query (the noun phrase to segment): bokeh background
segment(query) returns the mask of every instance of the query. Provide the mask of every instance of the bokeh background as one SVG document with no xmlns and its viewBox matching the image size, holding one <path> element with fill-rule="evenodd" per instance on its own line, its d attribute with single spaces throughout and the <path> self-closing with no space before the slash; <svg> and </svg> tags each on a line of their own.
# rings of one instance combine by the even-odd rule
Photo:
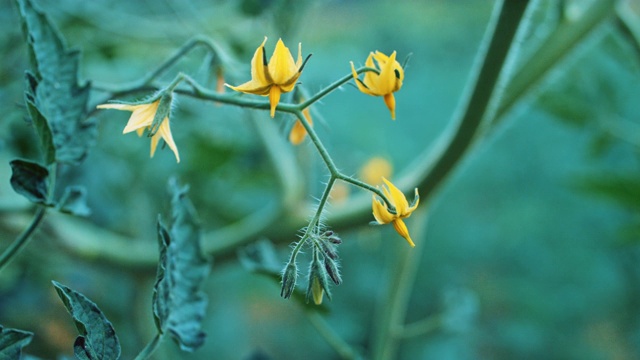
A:
<svg viewBox="0 0 640 360">
<path fill-rule="evenodd" d="M 245 269 L 233 249 L 216 254 L 211 275 L 205 286 L 210 302 L 205 320 L 206 344 L 192 355 L 181 353 L 167 340 L 153 359 L 332 359 L 340 356 L 318 329 L 318 317 L 365 359 L 375 354 L 376 334 L 403 260 L 413 258 L 416 268 L 406 311 L 407 324 L 431 318 L 433 326 L 400 342 L 394 358 L 423 359 L 640 359 L 640 167 L 640 46 L 636 38 L 613 17 L 601 24 L 503 117 L 500 125 L 484 133 L 448 179 L 409 221 L 417 246 L 407 256 L 405 242 L 389 227 L 371 227 L 362 222 L 340 232 L 343 281 L 319 313 L 280 297 L 278 282 Z M 81 77 L 99 85 L 126 83 L 139 78 L 195 35 L 211 37 L 225 52 L 225 81 L 236 85 L 249 79 L 249 60 L 265 35 L 268 55 L 280 36 L 293 51 L 301 41 L 303 54 L 314 53 L 300 80 L 311 94 L 350 72 L 349 60 L 362 65 L 370 51 L 397 52 L 400 60 L 411 54 L 403 87 L 397 94 L 397 120 L 392 122 L 382 99 L 365 96 L 348 84 L 331 94 L 311 109 L 317 131 L 342 172 L 359 175 L 371 159 L 382 158 L 392 169 L 392 178 L 401 176 L 451 123 L 468 80 L 495 2 L 484 0 L 373 1 L 205 0 L 116 1 L 38 0 L 71 46 L 82 50 Z M 218 229 L 280 199 L 277 177 L 253 122 L 270 120 L 266 114 L 179 97 L 171 127 L 183 161 L 178 165 L 167 148 L 148 159 L 148 140 L 120 134 L 129 114 L 112 110 L 93 114 L 99 124 L 99 136 L 84 164 L 63 171 L 63 182 L 87 186 L 92 215 L 83 221 L 52 214 L 27 249 L 0 274 L 0 324 L 36 333 L 25 353 L 49 360 L 71 354 L 75 328 L 49 282 L 54 279 L 81 292 L 97 303 L 114 325 L 123 347 L 123 358 L 132 358 L 155 333 L 150 307 L 155 268 L 119 264 L 69 250 L 73 243 L 89 236 L 108 242 L 111 235 L 154 244 L 156 215 L 170 213 L 166 182 L 172 175 L 191 186 L 190 194 L 206 230 Z M 11 190 L 9 161 L 15 158 L 39 159 L 33 130 L 25 121 L 23 102 L 24 71 L 29 67 L 16 6 L 11 0 L 1 0 L 0 75 L 0 230 L 2 247 L 7 246 L 28 222 L 34 209 Z M 539 1 L 532 26 L 523 38 L 522 57 L 529 56 L 559 22 L 577 19 L 591 1 Z M 311 143 L 287 147 L 304 175 L 305 205 L 320 196 L 327 174 Z M 216 79 L 207 76 L 204 50 L 195 50 L 162 78 L 168 81 L 181 69 L 212 88 Z M 283 265 L 297 234 L 293 231 L 273 238 L 278 263 Z M 363 191 L 345 186 L 333 195 L 330 211 Z M 285 139 L 293 119 L 283 116 L 275 118 L 279 136 Z M 630 0 L 631 14 L 637 20 L 640 6 Z M 91 104 L 98 104 L 105 94 L 94 90 Z"/>
</svg>

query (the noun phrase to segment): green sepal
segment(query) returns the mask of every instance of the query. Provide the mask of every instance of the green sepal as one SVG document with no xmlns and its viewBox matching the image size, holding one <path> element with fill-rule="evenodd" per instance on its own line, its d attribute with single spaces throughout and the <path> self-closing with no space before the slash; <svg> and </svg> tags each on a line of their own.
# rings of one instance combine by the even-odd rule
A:
<svg viewBox="0 0 640 360">
<path fill-rule="evenodd" d="M 75 326 L 80 334 L 74 344 L 74 350 L 76 357 L 82 360 L 115 360 L 119 359 L 121 352 L 121 348 L 113 326 L 107 319 L 97 305 L 83 295 L 53 280 L 52 282 L 60 298 L 75 322 Z"/>
<path fill-rule="evenodd" d="M 28 345 L 31 341 L 33 337 L 33 333 L 15 329 L 5 328 L 0 324 L 0 359 L 21 359 L 22 348 Z"/>
<path fill-rule="evenodd" d="M 165 91 L 160 98 L 160 101 L 152 123 L 150 126 L 147 136 L 151 137 L 155 135 L 164 119 L 170 116 L 172 100 L 172 91 Z"/>
<path fill-rule="evenodd" d="M 10 183 L 14 191 L 24 196 L 33 203 L 48 205 L 48 179 L 49 171 L 44 167 L 34 162 L 16 159 L 10 162 L 10 165 L 12 169 L 12 175 L 10 179 Z"/>
<path fill-rule="evenodd" d="M 192 205 L 186 195 L 187 188 L 179 187 L 173 180 L 170 184 L 170 191 L 172 195 L 172 224 L 168 230 L 159 219 L 158 224 L 158 235 L 160 251 L 160 260 L 158 266 L 156 283 L 154 287 L 153 304 L 154 319 L 160 334 L 168 333 L 183 351 L 194 351 L 203 344 L 206 335 L 202 330 L 202 321 L 204 317 L 208 300 L 201 288 L 210 271 L 210 262 L 203 256 L 200 246 L 201 233 L 200 225 Z"/>
<path fill-rule="evenodd" d="M 89 216 L 91 214 L 91 210 L 88 206 L 86 202 L 86 191 L 85 187 L 81 186 L 68 186 L 58 202 L 57 209 L 61 212 L 83 217 Z"/>
<path fill-rule="evenodd" d="M 51 144 L 55 149 L 55 161 L 76 164 L 85 159 L 89 146 L 93 145 L 96 135 L 96 124 L 92 121 L 86 121 L 86 109 L 89 97 L 89 84 L 78 86 L 79 51 L 67 49 L 61 36 L 44 13 L 37 9 L 30 0 L 16 0 L 20 11 L 24 33 L 28 43 L 29 53 L 34 72 L 27 74 L 27 86 L 26 95 L 28 112 L 36 126 L 42 145 L 46 163 L 50 163 L 54 154 L 50 148 Z M 49 135 L 42 124 L 43 118 L 47 124 Z"/>
</svg>

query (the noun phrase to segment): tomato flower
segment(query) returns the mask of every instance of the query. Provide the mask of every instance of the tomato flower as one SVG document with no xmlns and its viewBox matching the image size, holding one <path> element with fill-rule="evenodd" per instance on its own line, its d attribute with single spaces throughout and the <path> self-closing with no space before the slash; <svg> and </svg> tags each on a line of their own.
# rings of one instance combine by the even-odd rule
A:
<svg viewBox="0 0 640 360">
<path fill-rule="evenodd" d="M 383 177 L 382 179 L 386 186 L 383 185 L 382 189 L 386 197 L 395 208 L 394 212 L 390 211 L 386 204 L 373 196 L 372 208 L 374 217 L 379 224 L 385 224 L 392 223 L 396 231 L 405 238 L 411 247 L 415 246 L 411 238 L 408 230 L 403 220 L 402 219 L 410 216 L 413 211 L 417 208 L 419 201 L 419 197 L 417 187 L 415 190 L 415 195 L 414 200 L 410 206 L 405 196 L 405 195 L 387 179 Z"/>
<path fill-rule="evenodd" d="M 259 46 L 254 55 L 251 64 L 251 70 L 252 80 L 238 86 L 225 85 L 236 91 L 264 96 L 269 96 L 270 108 L 270 114 L 273 119 L 275 113 L 275 109 L 280 99 L 281 94 L 292 91 L 310 55 L 309 54 L 303 63 L 301 53 L 301 43 L 299 43 L 297 61 L 294 60 L 290 51 L 279 38 L 274 51 L 268 63 L 267 63 L 264 46 L 267 40 L 266 36 L 263 43 Z"/>
<path fill-rule="evenodd" d="M 374 53 L 370 53 L 365 63 L 366 67 L 378 69 L 380 74 L 372 71 L 365 72 L 364 80 L 360 80 L 354 66 L 353 62 L 351 62 L 352 74 L 358 88 L 363 93 L 373 96 L 383 96 L 385 103 L 391 112 L 392 119 L 395 120 L 395 99 L 393 93 L 397 91 L 401 88 L 404 77 L 404 72 L 401 66 L 396 60 L 396 54 L 395 50 L 390 56 L 388 56 L 378 51 Z M 374 65 L 374 58 L 378 66 Z"/>
<path fill-rule="evenodd" d="M 102 109 L 115 109 L 119 110 L 132 111 L 132 114 L 128 122 L 123 131 L 124 134 L 134 131 L 141 137 L 144 131 L 150 129 L 159 106 L 161 98 L 151 103 L 143 104 L 123 104 L 115 103 L 98 105 L 97 108 Z M 178 164 L 180 161 L 178 150 L 171 133 L 169 122 L 169 114 L 167 114 L 160 124 L 155 134 L 151 138 L 151 144 L 150 157 L 153 157 L 159 141 L 161 137 L 174 153 Z"/>
</svg>

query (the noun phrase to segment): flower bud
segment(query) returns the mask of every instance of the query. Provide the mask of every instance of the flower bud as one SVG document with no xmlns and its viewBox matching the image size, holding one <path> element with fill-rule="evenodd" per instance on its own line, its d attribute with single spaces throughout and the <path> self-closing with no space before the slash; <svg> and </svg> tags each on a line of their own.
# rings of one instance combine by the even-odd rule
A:
<svg viewBox="0 0 640 360">
<path fill-rule="evenodd" d="M 324 261 L 324 266 L 326 271 L 328 275 L 331 279 L 336 285 L 340 285 L 342 281 L 339 271 L 337 261 L 335 261 L 329 258 L 325 258 Z"/>
<path fill-rule="evenodd" d="M 296 285 L 297 275 L 297 268 L 296 263 L 292 261 L 288 263 L 283 272 L 282 278 L 281 297 L 286 299 L 290 298 L 294 290 Z"/>
</svg>

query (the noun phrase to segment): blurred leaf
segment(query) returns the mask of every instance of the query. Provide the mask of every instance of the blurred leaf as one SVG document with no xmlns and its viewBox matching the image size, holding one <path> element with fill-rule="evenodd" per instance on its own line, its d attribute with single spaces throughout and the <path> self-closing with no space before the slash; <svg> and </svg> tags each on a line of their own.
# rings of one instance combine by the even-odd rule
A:
<svg viewBox="0 0 640 360">
<path fill-rule="evenodd" d="M 12 175 L 10 181 L 12 188 L 18 193 L 24 196 L 32 202 L 42 204 L 46 204 L 48 191 L 48 177 L 49 173 L 47 169 L 36 163 L 24 160 L 14 160 L 10 162 L 12 170 Z"/>
<path fill-rule="evenodd" d="M 255 272 L 261 272 L 267 274 L 279 274 L 280 270 L 281 264 L 278 260 L 278 257 L 274 246 L 272 242 L 265 238 L 263 238 L 238 250 L 238 258 L 243 266 L 250 271 Z"/>
<path fill-rule="evenodd" d="M 67 49 L 62 39 L 45 14 L 35 8 L 30 0 L 17 0 L 23 23 L 23 30 L 28 41 L 34 74 L 27 74 L 28 87 L 25 94 L 28 110 L 40 138 L 47 164 L 52 161 L 53 152 L 50 147 L 53 143 L 56 161 L 77 164 L 83 160 L 96 135 L 95 122 L 85 120 L 87 103 L 89 95 L 89 85 L 78 86 L 79 51 Z M 44 118 L 48 126 L 43 123 Z"/>
<path fill-rule="evenodd" d="M 119 342 L 112 325 L 106 318 L 97 305 L 81 294 L 53 280 L 56 291 L 74 320 L 76 328 L 80 333 L 74 344 L 74 351 L 77 358 L 84 360 L 95 360 L 99 359 L 103 360 L 116 359 L 120 357 L 121 350 Z"/>
<path fill-rule="evenodd" d="M 31 342 L 34 333 L 32 333 L 10 328 L 5 329 L 0 325 L 0 360 L 20 359 L 21 357 L 22 348 L 26 346 Z"/>
<path fill-rule="evenodd" d="M 86 201 L 86 189 L 82 186 L 68 186 L 64 193 L 59 201 L 58 207 L 59 211 L 70 214 L 78 216 L 89 216 L 91 213 L 91 209 L 87 206 Z"/>
<path fill-rule="evenodd" d="M 170 184 L 170 191 L 172 195 L 172 224 L 169 231 L 158 220 L 158 235 L 160 250 L 160 260 L 158 266 L 153 298 L 153 311 L 156 324 L 160 333 L 168 332 L 184 351 L 193 351 L 203 344 L 206 335 L 201 328 L 206 309 L 207 299 L 206 294 L 201 291 L 202 284 L 209 274 L 211 264 L 203 257 L 200 245 L 201 232 L 199 223 L 192 205 L 186 195 L 187 188 L 180 188 L 174 180 Z"/>
<path fill-rule="evenodd" d="M 610 199 L 623 206 L 633 209 L 640 209 L 640 174 L 627 173 L 623 174 L 600 174 L 585 176 L 574 183 L 578 188 L 584 191 Z"/>
</svg>

